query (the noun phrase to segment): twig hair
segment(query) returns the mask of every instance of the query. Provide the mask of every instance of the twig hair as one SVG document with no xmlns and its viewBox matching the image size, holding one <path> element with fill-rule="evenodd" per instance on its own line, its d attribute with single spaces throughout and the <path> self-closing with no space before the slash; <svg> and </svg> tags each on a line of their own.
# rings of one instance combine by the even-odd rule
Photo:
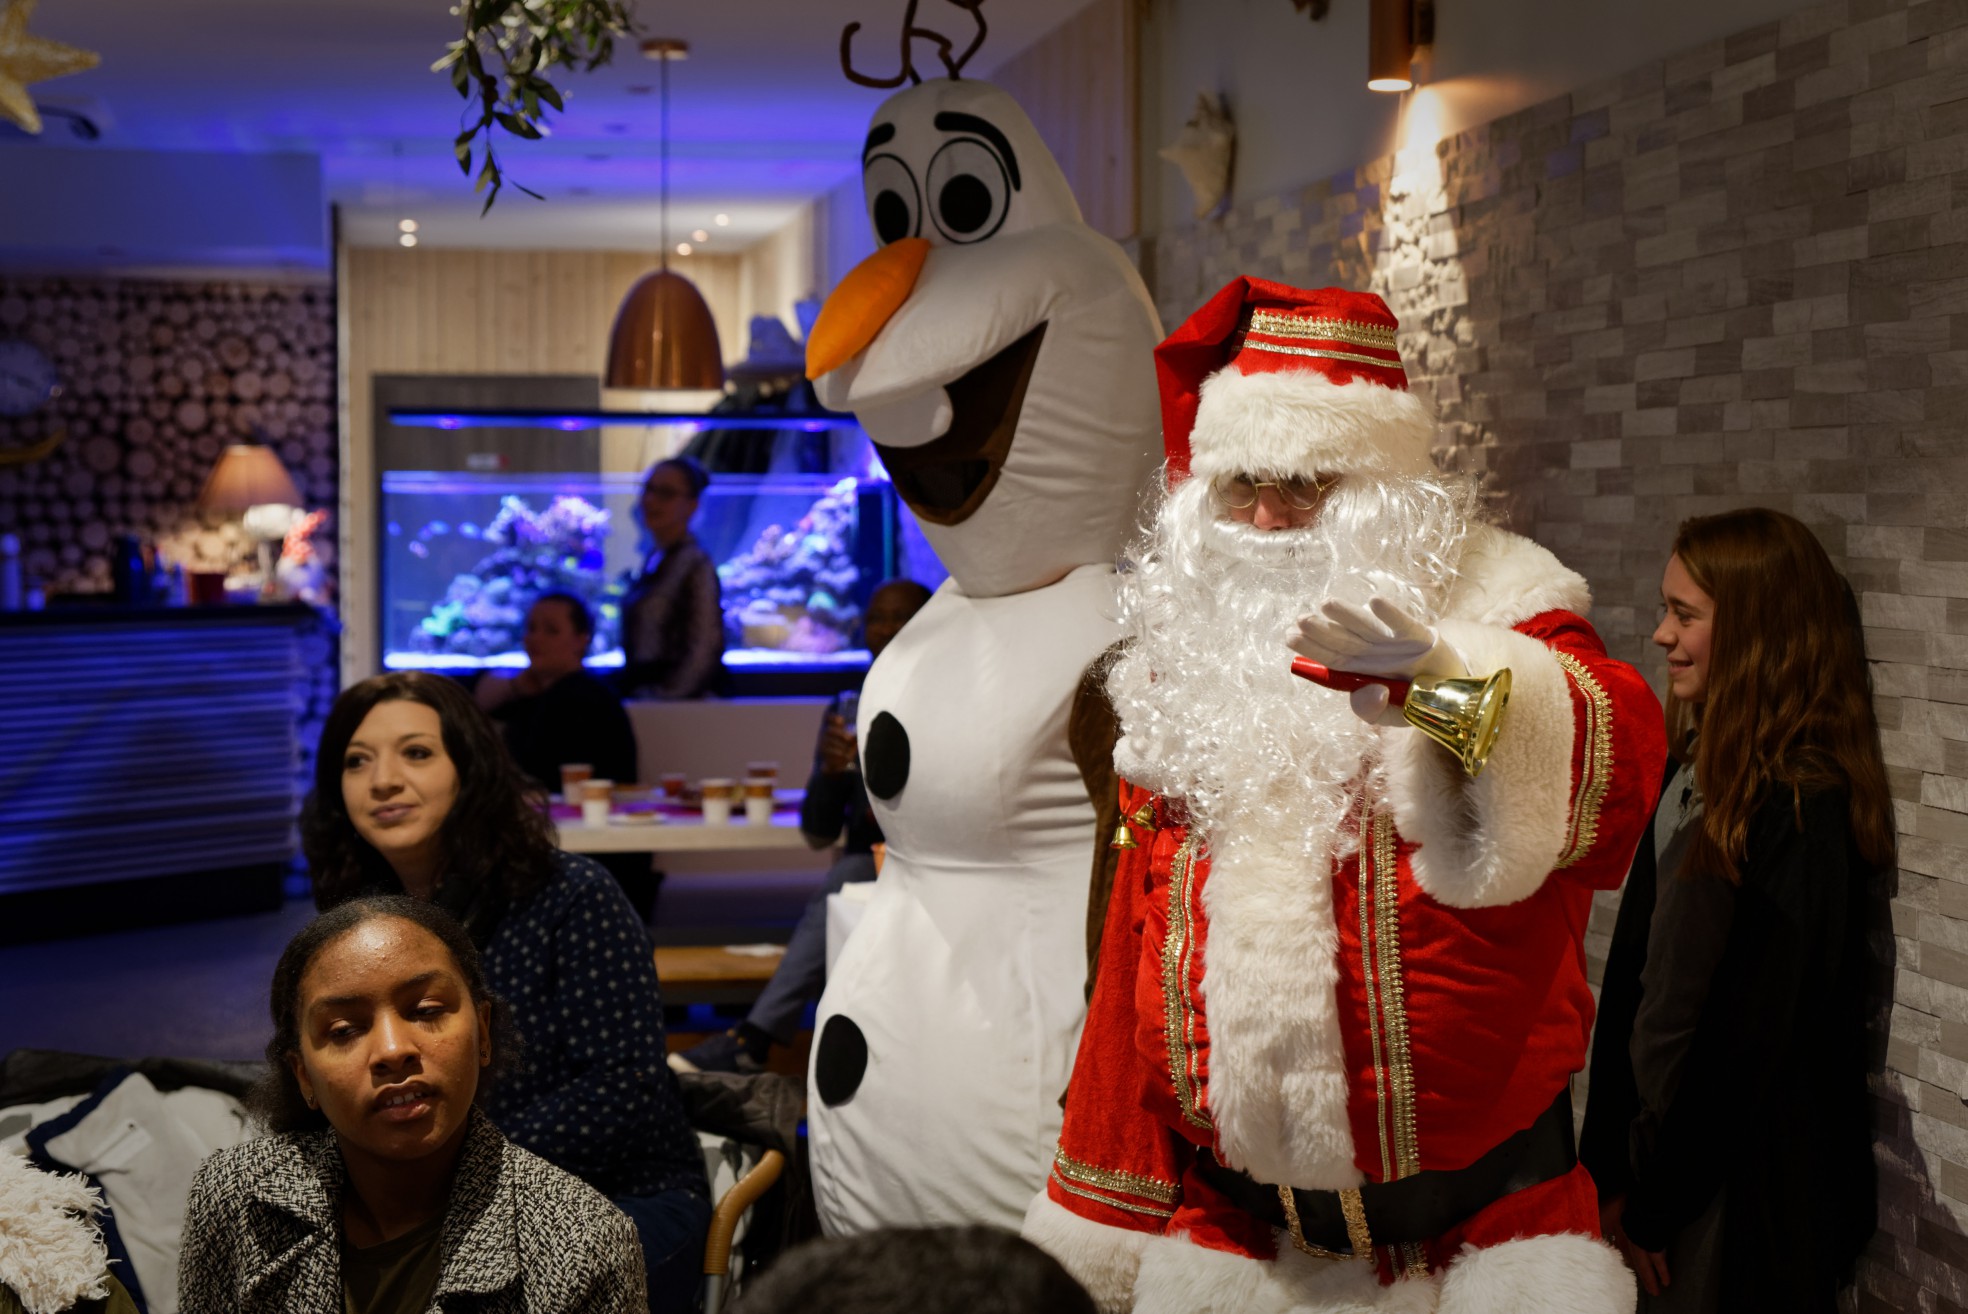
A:
<svg viewBox="0 0 1968 1314">
<path fill-rule="evenodd" d="M 976 33 L 960 55 L 952 55 L 953 43 L 949 38 L 929 28 L 916 26 L 916 16 L 919 0 L 907 0 L 900 38 L 901 68 L 893 77 L 884 79 L 861 73 L 854 68 L 851 53 L 852 37 L 863 26 L 859 21 L 848 24 L 842 31 L 840 50 L 843 73 L 854 83 L 878 89 L 888 89 L 901 86 L 905 80 L 914 85 L 922 82 L 922 75 L 914 68 L 912 46 L 918 37 L 932 43 L 950 78 L 958 81 L 962 70 L 983 43 L 988 29 L 981 10 L 984 0 L 948 0 L 956 7 L 970 13 L 976 25 Z"/>
</svg>

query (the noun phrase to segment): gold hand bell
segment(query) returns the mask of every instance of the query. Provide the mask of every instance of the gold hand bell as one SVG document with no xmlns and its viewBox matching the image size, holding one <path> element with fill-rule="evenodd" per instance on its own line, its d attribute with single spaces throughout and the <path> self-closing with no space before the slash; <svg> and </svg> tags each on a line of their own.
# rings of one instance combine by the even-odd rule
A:
<svg viewBox="0 0 1968 1314">
<path fill-rule="evenodd" d="M 1295 657 L 1291 672 L 1318 685 L 1348 693 L 1372 684 L 1387 688 L 1391 705 L 1398 706 L 1407 722 L 1454 754 L 1471 780 L 1481 775 L 1501 728 L 1511 686 L 1511 671 L 1504 667 L 1487 678 L 1422 676 L 1411 680 L 1335 670 L 1305 657 Z"/>
</svg>

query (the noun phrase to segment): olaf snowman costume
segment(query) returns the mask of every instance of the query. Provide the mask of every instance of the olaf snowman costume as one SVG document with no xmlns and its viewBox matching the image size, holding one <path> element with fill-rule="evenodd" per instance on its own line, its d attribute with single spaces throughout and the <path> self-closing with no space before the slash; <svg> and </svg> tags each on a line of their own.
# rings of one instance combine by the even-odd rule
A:
<svg viewBox="0 0 1968 1314">
<path fill-rule="evenodd" d="M 1113 566 L 1159 456 L 1152 350 L 1161 330 L 1144 286 L 1118 246 L 1086 226 L 1060 169 L 1013 98 L 987 83 L 933 79 L 891 96 L 874 115 L 862 161 L 870 216 L 883 245 L 830 296 L 809 341 L 808 372 L 824 405 L 856 413 L 951 577 L 870 670 L 858 711 L 863 770 L 888 850 L 870 905 L 835 965 L 818 1011 L 809 1122 L 818 1214 L 831 1235 L 893 1225 L 992 1223 L 1014 1228 L 1047 1173 L 1084 1008 L 1090 873 L 1101 847 L 1090 784 L 1067 736 L 1088 670 L 1117 639 Z"/>
</svg>

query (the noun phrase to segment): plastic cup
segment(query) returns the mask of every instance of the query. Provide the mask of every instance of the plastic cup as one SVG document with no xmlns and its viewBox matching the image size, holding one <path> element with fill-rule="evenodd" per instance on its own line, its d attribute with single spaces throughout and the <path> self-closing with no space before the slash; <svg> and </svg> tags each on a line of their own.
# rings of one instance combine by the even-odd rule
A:
<svg viewBox="0 0 1968 1314">
<path fill-rule="evenodd" d="M 766 779 L 776 784 L 780 769 L 778 762 L 761 760 L 746 763 L 746 780 L 748 784 L 754 779 Z"/>
<path fill-rule="evenodd" d="M 670 772 L 659 775 L 659 785 L 662 796 L 669 800 L 680 800 L 684 796 L 688 779 L 686 773 Z"/>
<path fill-rule="evenodd" d="M 592 778 L 594 770 L 590 764 L 578 763 L 562 764 L 561 771 L 562 798 L 569 803 L 578 803 L 581 799 L 580 787 L 581 783 Z"/>
<path fill-rule="evenodd" d="M 607 824 L 611 809 L 613 781 L 590 778 L 579 782 L 577 786 L 583 822 L 588 825 L 598 826 Z"/>
<path fill-rule="evenodd" d="M 729 824 L 734 798 L 738 788 L 730 778 L 706 778 L 700 782 L 704 822 L 708 825 L 724 825 Z"/>
<path fill-rule="evenodd" d="M 744 801 L 747 823 L 753 825 L 765 825 L 770 823 L 773 813 L 775 779 L 765 776 L 753 776 L 746 779 L 743 787 Z"/>
</svg>

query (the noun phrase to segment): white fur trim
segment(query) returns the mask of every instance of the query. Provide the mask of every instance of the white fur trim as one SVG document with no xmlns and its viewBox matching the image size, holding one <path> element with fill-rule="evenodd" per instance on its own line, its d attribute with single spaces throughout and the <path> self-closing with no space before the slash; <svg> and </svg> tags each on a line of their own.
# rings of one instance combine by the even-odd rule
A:
<svg viewBox="0 0 1968 1314">
<path fill-rule="evenodd" d="M 1300 1254 L 1286 1243 L 1275 1260 L 1261 1260 L 1195 1245 L 1184 1236 L 1151 1239 L 1142 1256 L 1134 1314 L 1435 1314 L 1437 1283 L 1433 1280 L 1404 1280 L 1382 1287 L 1371 1267 L 1353 1260 L 1326 1260 Z"/>
<path fill-rule="evenodd" d="M 1506 667 L 1512 671 L 1512 686 L 1501 730 L 1483 773 L 1472 782 L 1444 749 L 1413 729 L 1398 727 L 1383 732 L 1391 801 L 1399 834 L 1419 845 L 1411 860 L 1415 879 L 1423 890 L 1449 907 L 1470 908 L 1510 904 L 1530 896 L 1542 884 L 1563 851 L 1569 815 L 1574 724 L 1569 679 L 1543 643 L 1509 629 L 1446 619 L 1437 628 L 1474 675 L 1485 676 Z"/>
<path fill-rule="evenodd" d="M 1201 895 L 1208 935 L 1202 991 L 1211 1040 L 1206 1099 L 1222 1158 L 1259 1180 L 1310 1189 L 1343 1189 L 1360 1183 L 1347 1107 L 1349 1083 L 1337 1012 L 1338 947 L 1330 880 L 1312 877 L 1327 865 L 1324 857 L 1306 858 L 1292 841 L 1266 843 L 1261 837 L 1230 837 L 1215 855 Z M 1281 990 L 1293 1001 L 1283 1007 Z"/>
<path fill-rule="evenodd" d="M 1202 383 L 1195 423 L 1190 436 L 1192 473 L 1204 479 L 1231 472 L 1286 474 L 1338 473 L 1417 474 L 1433 471 L 1430 451 L 1437 426 L 1428 405 L 1416 395 L 1358 378 L 1340 385 L 1315 372 L 1299 370 L 1246 375 L 1232 365 L 1216 372 Z"/>
<path fill-rule="evenodd" d="M 16 1153 L 0 1149 L 0 1284 L 12 1290 L 29 1314 L 56 1314 L 85 1299 L 96 1299 L 107 1295 L 108 1252 L 93 1218 L 101 1206 L 100 1196 L 80 1175 L 59 1176 L 39 1171 Z"/>
<path fill-rule="evenodd" d="M 1443 1276 L 1438 1314 L 1632 1314 L 1637 1304 L 1635 1279 L 1612 1248 L 1596 1238 L 1566 1233 L 1519 1239 L 1484 1248 L 1466 1248 Z"/>
<path fill-rule="evenodd" d="M 1528 539 L 1487 525 L 1471 526 L 1458 567 L 1458 576 L 1443 609 L 1444 616 L 1507 628 L 1549 610 L 1565 610 L 1584 617 L 1590 614 L 1591 592 L 1584 578 L 1564 565 L 1550 551 Z"/>
<path fill-rule="evenodd" d="M 1113 1227 L 1084 1218 L 1053 1201 L 1042 1189 L 1029 1207 L 1021 1231 L 1023 1237 L 1051 1254 L 1089 1293 L 1103 1314 L 1123 1314 L 1131 1308 L 1141 1253 L 1152 1234 Z"/>
</svg>

